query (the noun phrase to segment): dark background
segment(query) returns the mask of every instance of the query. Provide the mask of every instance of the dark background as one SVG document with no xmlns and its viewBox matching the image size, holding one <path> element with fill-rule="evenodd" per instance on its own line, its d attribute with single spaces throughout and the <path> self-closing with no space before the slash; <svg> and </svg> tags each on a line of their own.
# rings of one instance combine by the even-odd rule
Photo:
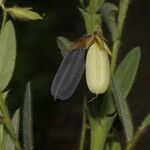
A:
<svg viewBox="0 0 150 150">
<path fill-rule="evenodd" d="M 10 0 L 6 1 L 6 6 L 12 6 L 17 4 L 19 6 L 33 7 L 35 11 L 45 15 L 42 21 L 27 22 L 12 20 L 15 26 L 17 39 L 17 59 L 15 71 L 12 81 L 9 87 L 11 88 L 8 100 L 10 111 L 12 112 L 17 108 L 22 105 L 26 83 L 30 80 L 32 85 L 33 99 L 33 119 L 34 140 L 35 150 L 77 150 L 79 145 L 80 129 L 81 125 L 82 103 L 80 84 L 72 98 L 66 101 L 53 101 L 53 98 L 50 93 L 50 87 L 55 74 L 59 65 L 62 60 L 62 57 L 56 43 L 56 37 L 61 35 L 73 40 L 83 36 L 85 32 L 84 23 L 78 9 L 79 4 L 78 0 L 25 0 L 21 1 L 19 0 L 11 1 Z M 128 98 L 128 102 L 132 113 L 135 127 L 138 127 L 146 114 L 150 111 L 150 102 L 149 98 L 150 84 L 150 42 L 150 0 L 136 0 L 131 3 L 128 13 L 123 36 L 123 43 L 120 52 L 120 61 L 130 49 L 136 46 L 140 46 L 142 50 L 142 56 L 138 73 L 135 82 L 135 84 Z M 138 150 L 150 150 L 150 133 L 146 132 L 135 149 Z"/>
</svg>

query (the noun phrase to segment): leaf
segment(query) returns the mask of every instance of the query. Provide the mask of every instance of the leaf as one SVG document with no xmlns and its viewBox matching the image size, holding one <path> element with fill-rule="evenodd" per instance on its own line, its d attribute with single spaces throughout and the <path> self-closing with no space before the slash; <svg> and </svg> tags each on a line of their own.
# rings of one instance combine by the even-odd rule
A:
<svg viewBox="0 0 150 150">
<path fill-rule="evenodd" d="M 93 25 L 97 25 L 101 26 L 101 15 L 99 14 L 93 14 L 92 12 L 92 14 L 83 10 L 84 9 L 79 8 L 80 12 L 82 15 L 85 21 L 85 25 L 87 29 L 87 33 L 89 34 L 93 34 L 94 30 L 93 32 Z"/>
<path fill-rule="evenodd" d="M 117 38 L 118 40 L 119 34 L 117 26 L 116 15 L 114 12 L 118 11 L 118 10 L 117 6 L 111 3 L 107 2 L 103 3 L 101 10 L 102 16 L 106 24 L 107 25 L 110 32 L 112 36 L 112 40 L 115 41 Z"/>
<path fill-rule="evenodd" d="M 141 53 L 140 48 L 138 47 L 134 48 L 133 48 L 124 59 L 121 63 L 117 69 L 115 73 L 115 75 L 114 75 L 118 82 L 118 87 L 119 85 L 123 98 L 124 96 L 124 100 L 126 98 L 132 86 L 135 79 L 135 78 L 139 64 Z"/>
<path fill-rule="evenodd" d="M 57 43 L 58 47 L 61 51 L 62 56 L 64 57 L 67 53 L 69 49 L 70 46 L 73 42 L 68 39 L 64 37 L 60 37 L 62 36 L 58 37 L 57 38 Z"/>
<path fill-rule="evenodd" d="M 5 91 L 7 92 L 2 93 L 2 96 L 4 100 L 4 102 L 7 96 L 9 91 Z"/>
<path fill-rule="evenodd" d="M 9 83 L 13 73 L 15 65 L 16 53 L 16 42 L 15 31 L 13 25 L 11 21 L 8 21 L 5 25 L 1 32 L 0 37 L 0 89 L 1 91 L 5 89 L 8 84 Z"/>
<path fill-rule="evenodd" d="M 144 129 L 145 128 L 149 127 L 150 125 L 150 114 L 148 114 L 145 118 L 140 128 Z"/>
<path fill-rule="evenodd" d="M 35 20 L 42 19 L 42 17 L 37 13 L 33 11 L 32 12 L 32 8 L 24 8 L 15 6 L 11 8 L 7 8 L 7 10 L 10 14 L 11 16 L 21 20 Z"/>
<path fill-rule="evenodd" d="M 33 150 L 33 139 L 32 124 L 32 106 L 31 101 L 32 103 L 31 89 L 30 82 L 29 82 L 26 87 L 25 97 L 23 107 L 23 144 L 24 150 Z"/>
<path fill-rule="evenodd" d="M 104 15 L 105 14 L 109 13 L 113 11 L 117 11 L 116 12 L 118 11 L 118 7 L 112 3 L 108 2 L 105 2 L 102 4 L 101 11 Z"/>
<path fill-rule="evenodd" d="M 131 116 L 127 103 L 124 98 L 122 94 L 121 90 L 117 81 L 115 77 L 113 77 L 112 84 L 111 88 L 114 95 L 114 97 L 117 109 L 119 113 L 125 132 L 125 136 L 126 134 L 127 141 L 131 141 L 133 136 L 133 126 Z"/>
<path fill-rule="evenodd" d="M 19 134 L 19 130 L 20 118 L 20 109 L 17 109 L 15 113 L 14 114 L 13 119 L 12 117 L 12 122 L 15 132 L 18 138 Z M 9 134 L 6 135 L 6 139 L 5 143 L 6 141 L 5 150 L 15 150 L 14 144 L 13 143 L 11 139 L 10 138 Z"/>
<path fill-rule="evenodd" d="M 108 28 L 110 33 L 111 33 L 112 39 L 112 41 L 114 41 L 118 39 L 119 35 L 119 34 L 117 26 L 116 16 L 112 13 L 108 13 L 106 14 L 102 14 L 102 18 L 103 17 L 106 24 Z"/>
<path fill-rule="evenodd" d="M 12 123 L 16 134 L 18 138 L 19 134 L 19 130 L 20 116 L 20 109 L 17 109 L 12 119 Z"/>
</svg>

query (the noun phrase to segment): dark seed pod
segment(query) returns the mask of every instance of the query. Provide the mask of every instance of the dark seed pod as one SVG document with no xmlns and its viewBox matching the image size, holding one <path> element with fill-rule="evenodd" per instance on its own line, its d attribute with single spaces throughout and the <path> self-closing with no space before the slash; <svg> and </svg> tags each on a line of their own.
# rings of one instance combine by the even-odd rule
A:
<svg viewBox="0 0 150 150">
<path fill-rule="evenodd" d="M 72 96 L 72 95 L 77 87 L 78 84 L 81 78 L 85 68 L 85 50 L 86 49 L 82 49 L 84 48 L 69 52 L 64 58 L 56 74 L 51 87 L 51 93 L 54 97 L 54 99 L 58 99 L 65 100 Z"/>
</svg>

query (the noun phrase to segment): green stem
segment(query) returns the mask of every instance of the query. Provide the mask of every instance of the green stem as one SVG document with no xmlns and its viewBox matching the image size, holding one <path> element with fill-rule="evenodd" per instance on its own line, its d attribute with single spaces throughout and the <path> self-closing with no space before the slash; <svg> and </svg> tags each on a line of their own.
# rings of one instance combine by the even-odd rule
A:
<svg viewBox="0 0 150 150">
<path fill-rule="evenodd" d="M 87 100 L 85 96 L 83 102 L 83 106 L 82 119 L 82 127 L 81 131 L 80 144 L 79 150 L 83 150 L 84 148 L 85 139 L 86 129 L 86 104 L 87 106 L 86 102 L 87 104 L 86 100 Z"/>
<path fill-rule="evenodd" d="M 2 21 L 1 30 L 2 30 L 6 22 L 7 18 L 7 12 L 4 6 L 2 4 L 1 6 L 3 10 L 3 16 Z"/>
<path fill-rule="evenodd" d="M 91 148 L 89 149 L 94 150 L 103 150 L 106 140 L 108 134 L 111 128 L 116 115 L 113 116 L 115 117 L 107 117 L 107 115 L 106 115 L 102 118 L 95 118 L 91 115 L 90 114 L 89 117 L 91 128 Z M 119 9 L 118 20 L 118 24 L 117 24 L 119 35 L 119 39 L 118 39 L 113 43 L 112 52 L 111 69 L 111 73 L 113 74 L 115 70 L 118 53 L 118 52 L 120 48 L 121 37 L 124 23 L 128 7 L 129 3 L 129 0 L 120 0 Z M 95 31 L 94 30 L 97 25 L 97 20 L 92 17 L 90 22 L 88 24 L 89 18 L 86 18 L 86 16 L 83 16 L 85 21 L 86 26 L 87 34 L 91 33 L 91 31 Z M 94 0 L 91 0 L 90 3 L 89 7 L 90 13 L 94 16 L 93 14 L 95 14 L 96 10 L 94 10 L 95 8 Z M 114 103 L 110 103 L 111 107 L 105 107 L 108 108 L 114 108 L 115 111 L 115 107 Z M 106 114 L 108 114 L 107 112 L 111 111 L 110 110 L 106 110 Z M 107 99 L 107 102 L 111 101 L 111 99 Z M 90 113 L 90 110 L 88 110 L 89 115 Z"/>
<path fill-rule="evenodd" d="M 135 147 L 140 138 L 145 131 L 144 129 L 140 128 L 139 128 L 133 137 L 131 141 L 127 143 L 127 146 L 125 150 L 133 150 Z"/>
<path fill-rule="evenodd" d="M 119 39 L 116 40 L 113 44 L 112 53 L 111 68 L 111 73 L 113 74 L 115 70 L 116 64 L 118 53 L 120 48 L 121 38 L 123 27 L 125 20 L 129 4 L 129 0 L 120 0 L 119 9 L 118 20 L 118 24 L 117 24 L 119 35 Z"/>
<path fill-rule="evenodd" d="M 11 121 L 7 107 L 5 104 L 4 100 L 3 99 L 2 94 L 0 94 L 0 110 L 3 116 L 3 123 L 9 134 L 15 146 L 16 150 L 21 150 L 21 147 L 18 140 L 16 135 L 12 124 Z"/>
<path fill-rule="evenodd" d="M 103 118 L 99 120 L 99 121 L 94 119 L 90 120 L 91 128 L 91 142 L 90 149 L 93 150 L 103 150 L 106 142 L 106 137 L 107 139 L 108 134 L 113 122 L 114 117 L 103 117 Z"/>
<path fill-rule="evenodd" d="M 103 150 L 105 145 L 107 136 L 112 126 L 114 120 L 116 116 L 116 115 L 113 117 L 108 117 L 106 116 L 98 120 L 100 121 L 98 122 L 97 123 L 98 119 L 95 118 L 95 119 L 90 116 L 89 115 L 90 120 L 91 130 L 91 150 Z M 118 53 L 120 46 L 120 42 L 123 28 L 124 22 L 128 7 L 129 3 L 129 0 L 120 0 L 119 8 L 118 21 L 118 25 L 117 23 L 119 34 L 119 39 L 116 40 L 113 44 L 112 53 L 111 68 L 111 72 L 113 75 L 116 65 L 116 64 Z M 110 99 L 108 99 L 108 105 L 111 105 L 105 108 L 114 108 L 115 111 L 115 107 L 114 103 L 109 103 Z M 92 5 L 91 8 L 92 7 L 91 9 L 94 13 Z M 95 27 L 93 24 L 93 31 Z M 90 21 L 95 22 L 97 21 L 92 21 L 92 20 Z M 110 110 L 105 110 L 108 111 Z M 86 28 L 88 28 L 87 26 Z"/>
</svg>

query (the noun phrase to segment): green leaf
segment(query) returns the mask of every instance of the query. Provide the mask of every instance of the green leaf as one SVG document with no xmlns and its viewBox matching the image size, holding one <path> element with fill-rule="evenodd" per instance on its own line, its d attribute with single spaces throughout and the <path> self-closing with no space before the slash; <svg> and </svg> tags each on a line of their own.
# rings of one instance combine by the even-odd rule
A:
<svg viewBox="0 0 150 150">
<path fill-rule="evenodd" d="M 117 109 L 119 113 L 122 123 L 123 127 L 124 127 L 125 133 L 127 140 L 127 141 L 131 141 L 133 136 L 133 126 L 131 116 L 127 103 L 124 98 L 122 94 L 121 90 L 117 81 L 115 77 L 113 77 L 112 84 L 111 88 L 114 95 L 114 97 Z"/>
<path fill-rule="evenodd" d="M 80 12 L 82 15 L 85 21 L 85 24 L 87 31 L 88 34 L 93 34 L 94 30 L 93 29 L 93 25 L 95 28 L 96 31 L 96 26 L 94 25 L 101 26 L 101 15 L 99 14 L 95 14 L 87 12 L 84 10 L 80 8 L 79 7 Z"/>
<path fill-rule="evenodd" d="M 8 21 L 5 25 L 0 34 L 0 89 L 1 91 L 5 89 L 8 84 L 9 83 L 13 73 L 15 65 L 16 51 L 16 42 L 15 31 L 13 25 L 11 21 Z"/>
<path fill-rule="evenodd" d="M 138 47 L 134 48 L 133 48 L 124 59 L 121 63 L 117 69 L 115 73 L 115 78 L 116 78 L 118 82 L 118 87 L 119 85 L 122 94 L 124 98 L 126 98 L 132 86 L 135 79 L 135 78 L 139 64 L 141 53 L 140 48 Z"/>
<path fill-rule="evenodd" d="M 23 144 L 24 150 L 33 150 L 33 139 L 32 124 L 32 106 L 31 101 L 32 103 L 31 88 L 30 83 L 28 83 L 26 87 L 25 97 L 23 107 Z"/>
<path fill-rule="evenodd" d="M 18 138 L 19 134 L 19 130 L 20 116 L 20 109 L 17 109 L 15 113 L 14 114 L 13 119 L 12 117 L 12 122 L 15 132 Z M 7 134 L 6 137 L 5 144 L 6 142 L 5 146 L 5 150 L 15 150 L 14 144 L 13 143 L 11 139 L 10 138 L 9 134 Z"/>
<path fill-rule="evenodd" d="M 119 35 L 118 29 L 117 26 L 116 16 L 112 13 L 108 13 L 106 14 L 102 14 L 102 18 L 103 17 L 106 24 L 110 33 L 111 33 L 112 39 L 112 41 L 114 41 L 118 39 Z"/>
<path fill-rule="evenodd" d="M 73 43 L 73 42 L 68 39 L 64 37 L 60 37 L 62 36 L 58 37 L 57 38 L 57 43 L 58 47 L 61 51 L 62 56 L 64 57 L 69 50 L 70 45 Z"/>
<path fill-rule="evenodd" d="M 148 114 L 145 118 L 140 128 L 144 129 L 145 128 L 149 127 L 150 125 L 150 114 Z"/>
<path fill-rule="evenodd" d="M 101 12 L 105 14 L 109 13 L 113 11 L 113 12 L 117 12 L 118 11 L 118 7 L 112 3 L 108 2 L 104 2 L 102 5 L 101 10 Z"/>
<path fill-rule="evenodd" d="M 20 116 L 20 109 L 17 109 L 13 116 L 12 121 L 13 126 L 16 134 L 18 138 L 19 134 L 19 130 Z"/>
<path fill-rule="evenodd" d="M 15 6 L 11 8 L 7 8 L 7 10 L 10 14 L 11 16 L 21 20 L 35 20 L 42 19 L 42 17 L 37 13 L 33 11 L 32 12 L 32 8 L 24 8 Z"/>
<path fill-rule="evenodd" d="M 112 40 L 115 41 L 117 38 L 118 40 L 119 34 L 117 26 L 116 16 L 115 12 L 119 10 L 118 9 L 117 6 L 111 3 L 107 2 L 103 3 L 101 10 L 102 16 L 106 24 L 107 25 L 110 32 L 112 36 Z"/>
</svg>

